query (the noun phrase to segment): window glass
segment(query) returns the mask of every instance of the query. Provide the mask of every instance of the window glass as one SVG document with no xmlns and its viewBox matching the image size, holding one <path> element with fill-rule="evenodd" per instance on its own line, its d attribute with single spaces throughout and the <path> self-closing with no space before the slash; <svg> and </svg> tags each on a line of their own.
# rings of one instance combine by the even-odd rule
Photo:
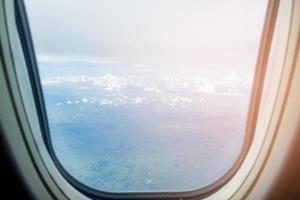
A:
<svg viewBox="0 0 300 200">
<path fill-rule="evenodd" d="M 245 126 L 254 72 L 267 4 L 267 0 L 162 0 L 158 1 L 150 0 L 25 0 L 42 83 L 50 129 L 50 135 L 55 154 L 64 168 L 76 179 L 85 185 L 102 191 L 117 192 L 137 192 L 180 191 L 197 189 L 212 183 L 220 178 L 233 166 L 241 151 L 245 138 Z"/>
</svg>

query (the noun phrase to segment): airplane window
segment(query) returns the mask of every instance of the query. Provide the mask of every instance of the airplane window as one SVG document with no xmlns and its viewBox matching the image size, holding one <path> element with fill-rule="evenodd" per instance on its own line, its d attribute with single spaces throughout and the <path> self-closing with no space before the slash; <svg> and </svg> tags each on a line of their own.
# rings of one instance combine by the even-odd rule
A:
<svg viewBox="0 0 300 200">
<path fill-rule="evenodd" d="M 245 128 L 253 78 L 267 4 L 267 0 L 230 0 L 226 1 L 216 0 L 80 0 L 49 0 L 45 1 L 33 0 L 25 0 L 26 7 L 38 64 L 50 131 L 51 145 L 56 156 L 66 172 L 83 185 L 100 191 L 111 192 L 170 192 L 195 190 L 211 184 L 220 179 L 234 165 L 240 154 L 246 139 Z"/>
</svg>

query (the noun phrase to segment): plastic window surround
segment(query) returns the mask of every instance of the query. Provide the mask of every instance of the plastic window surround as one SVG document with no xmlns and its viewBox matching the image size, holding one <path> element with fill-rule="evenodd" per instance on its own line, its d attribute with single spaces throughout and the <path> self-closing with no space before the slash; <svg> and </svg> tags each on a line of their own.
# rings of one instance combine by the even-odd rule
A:
<svg viewBox="0 0 300 200">
<path fill-rule="evenodd" d="M 40 128 L 38 122 L 38 118 L 31 87 L 24 58 L 17 31 L 15 24 L 14 5 L 13 1 L 6 0 L 1 2 L 1 7 L 5 12 L 6 27 L 8 30 L 7 36 L 11 51 L 7 56 L 5 62 L 9 61 L 12 67 L 10 70 L 10 81 L 16 78 L 19 85 L 11 85 L 10 88 L 13 92 L 12 96 L 14 97 L 17 112 L 20 117 L 20 122 L 19 126 L 23 129 L 24 135 L 24 139 L 28 144 L 27 148 L 32 157 L 32 159 L 36 166 L 36 170 L 43 181 L 44 186 L 48 188 L 48 192 L 60 199 L 85 199 L 86 197 L 79 192 L 71 185 L 61 175 L 57 169 L 50 156 L 44 143 Z M 255 145 L 252 145 L 250 150 L 244 162 L 241 167 L 231 180 L 224 185 L 220 190 L 210 196 L 209 199 L 226 199 L 232 197 L 233 194 L 242 190 L 241 183 L 249 179 L 248 175 L 260 149 L 265 131 L 263 125 L 257 124 L 257 130 L 253 141 Z M 287 34 L 279 30 L 285 30 L 285 22 L 290 20 L 292 1 L 287 1 L 279 5 L 279 10 L 278 21 L 276 25 L 275 38 L 277 45 L 272 45 L 273 54 L 279 50 L 278 46 L 285 46 Z M 275 64 L 271 69 L 281 71 L 282 66 L 280 60 L 283 56 L 272 56 L 271 50 L 271 60 L 275 59 Z M 262 102 L 270 102 L 272 105 L 272 95 L 264 95 L 272 88 L 277 88 L 276 87 L 265 87 L 265 89 Z M 269 10 L 272 16 L 276 15 L 276 6 L 279 1 L 270 1 Z M 278 77 L 269 77 L 271 80 L 267 85 L 274 81 L 278 83 Z M 261 118 L 268 119 L 271 117 L 260 114 L 258 124 Z M 31 180 L 25 174 L 25 180 Z M 270 76 L 270 69 L 266 77 Z M 275 19 L 269 16 L 272 19 L 273 23 Z M 17 149 L 14 153 L 17 154 Z M 3 30 L 0 31 L 2 35 Z M 269 29 L 270 27 L 265 28 Z"/>
<path fill-rule="evenodd" d="M 260 199 L 259 195 L 263 200 L 268 191 L 268 189 L 272 187 L 272 180 L 276 178 L 275 174 L 264 181 L 259 178 L 263 175 L 275 173 L 275 168 L 279 167 L 280 158 L 282 158 L 283 152 L 289 147 L 281 148 L 281 155 L 275 154 L 276 160 L 276 167 L 274 165 L 270 170 L 265 170 L 269 157 L 276 141 L 282 144 L 282 141 L 278 140 L 278 131 L 275 127 L 279 126 L 285 104 L 284 100 L 289 95 L 283 94 L 289 91 L 286 79 L 290 80 L 292 74 L 291 71 L 293 66 L 289 63 L 289 59 L 293 58 L 295 52 L 295 47 L 296 43 L 293 37 L 298 34 L 297 22 L 299 24 L 300 1 L 296 0 L 288 0 L 286 1 L 281 1 L 279 7 L 271 49 L 266 71 L 265 82 L 263 88 L 262 99 L 258 115 L 257 124 L 253 140 L 252 145 L 246 158 L 240 169 L 230 182 L 233 181 L 238 189 L 226 197 L 233 199 L 242 199 L 249 197 Z M 284 132 L 284 143 L 288 143 L 290 138 L 293 133 Z M 224 191 L 223 188 L 214 195 L 219 194 L 218 198 L 221 198 Z M 254 189 L 259 181 L 265 183 L 256 190 Z M 246 175 L 245 179 L 241 179 L 239 178 Z"/>
<path fill-rule="evenodd" d="M 26 12 L 22 1 L 16 1 L 16 13 L 17 27 L 21 37 L 21 42 L 23 46 L 26 62 L 32 85 L 36 106 L 37 106 L 38 116 L 46 145 L 56 166 L 66 179 L 76 188 L 80 191 L 92 197 L 96 197 L 123 198 L 149 198 L 153 199 L 160 198 L 174 198 L 176 199 L 180 197 L 204 197 L 209 195 L 217 190 L 227 182 L 232 177 L 239 167 L 248 151 L 253 137 L 253 130 L 248 129 L 242 150 L 239 157 L 228 172 L 217 181 L 207 186 L 194 191 L 172 192 L 161 192 L 157 193 L 153 192 L 147 193 L 142 192 L 136 193 L 111 193 L 99 191 L 84 185 L 72 177 L 61 165 L 55 155 L 53 149 L 50 139 L 45 108 L 43 100 L 42 89 L 40 85 L 40 81 L 38 75 L 38 68 L 35 59 L 34 51 L 31 40 L 29 27 L 27 25 L 26 16 Z M 265 58 L 268 54 L 269 45 L 271 40 L 268 40 L 261 48 L 264 52 L 260 53 L 261 58 L 258 58 L 258 66 L 265 66 Z M 253 86 L 258 86 L 262 84 L 263 80 L 265 67 L 260 67 L 255 74 L 256 80 L 254 81 L 255 85 Z M 253 99 L 252 102 L 254 105 L 259 103 L 261 91 L 257 88 L 254 87 Z M 264 32 L 264 36 L 272 36 L 273 24 L 267 21 Z M 277 10 L 277 6 L 276 1 L 271 1 L 269 8 L 269 13 Z M 250 109 L 256 106 L 250 105 L 249 118 L 256 118 L 256 110 Z M 276 20 L 271 13 L 269 20 L 272 21 Z M 257 120 L 249 120 L 254 122 Z M 253 128 L 253 125 L 249 126 Z"/>
</svg>

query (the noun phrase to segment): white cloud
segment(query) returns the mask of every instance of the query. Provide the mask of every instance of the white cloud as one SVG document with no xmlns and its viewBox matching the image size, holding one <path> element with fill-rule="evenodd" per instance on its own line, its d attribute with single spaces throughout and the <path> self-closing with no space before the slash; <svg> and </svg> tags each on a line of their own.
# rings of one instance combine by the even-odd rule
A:
<svg viewBox="0 0 300 200">
<path fill-rule="evenodd" d="M 105 74 L 107 75 L 102 76 L 97 79 L 94 80 L 94 84 L 103 87 L 105 90 L 110 91 L 120 91 L 126 87 L 127 83 L 127 79 L 124 77 L 115 76 L 110 74 Z"/>
<path fill-rule="evenodd" d="M 89 100 L 85 97 L 80 100 L 84 103 L 87 103 L 88 101 Z"/>
<path fill-rule="evenodd" d="M 69 100 L 64 103 L 69 104 L 77 104 L 81 102 L 84 103 L 97 104 L 101 106 L 109 105 L 110 106 L 119 106 L 131 104 L 133 105 L 142 104 L 152 104 L 176 106 L 185 107 L 195 105 L 205 100 L 200 96 L 203 93 L 211 95 L 230 96 L 246 96 L 251 83 L 251 81 L 247 81 L 240 77 L 238 73 L 234 72 L 229 72 L 231 73 L 225 74 L 218 79 L 211 79 L 200 76 L 196 76 L 187 78 L 173 77 L 167 77 L 154 81 L 151 79 L 147 79 L 134 76 L 119 76 L 110 74 L 106 74 L 101 76 L 62 76 L 50 77 L 42 81 L 43 85 L 52 85 L 59 86 L 62 84 L 69 83 L 68 87 L 84 90 L 88 88 L 94 92 L 95 92 L 95 96 L 90 96 L 84 97 L 79 100 Z M 100 88 L 106 91 L 103 97 L 99 97 L 95 86 Z M 57 103 L 57 105 L 61 105 L 62 103 Z"/>
<path fill-rule="evenodd" d="M 46 54 L 38 54 L 37 57 L 38 62 L 43 63 L 78 63 L 97 64 L 115 64 L 120 62 L 118 61 L 105 58 L 94 57 L 88 56 L 72 56 L 64 55 Z"/>
</svg>

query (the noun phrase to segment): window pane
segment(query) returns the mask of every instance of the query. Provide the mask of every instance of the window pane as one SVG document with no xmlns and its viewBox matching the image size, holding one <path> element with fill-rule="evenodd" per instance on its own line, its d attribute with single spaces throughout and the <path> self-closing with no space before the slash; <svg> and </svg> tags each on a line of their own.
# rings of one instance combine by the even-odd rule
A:
<svg viewBox="0 0 300 200">
<path fill-rule="evenodd" d="M 81 0 L 50 0 L 46 1 L 26 0 L 26 4 L 43 87 L 52 141 L 55 153 L 64 168 L 76 179 L 88 186 L 102 191 L 117 192 L 179 191 L 197 189 L 212 183 L 220 178 L 231 168 L 241 152 L 245 138 L 245 125 L 259 43 L 267 4 L 266 0 L 231 0 L 227 1 L 207 0 Z"/>
</svg>

